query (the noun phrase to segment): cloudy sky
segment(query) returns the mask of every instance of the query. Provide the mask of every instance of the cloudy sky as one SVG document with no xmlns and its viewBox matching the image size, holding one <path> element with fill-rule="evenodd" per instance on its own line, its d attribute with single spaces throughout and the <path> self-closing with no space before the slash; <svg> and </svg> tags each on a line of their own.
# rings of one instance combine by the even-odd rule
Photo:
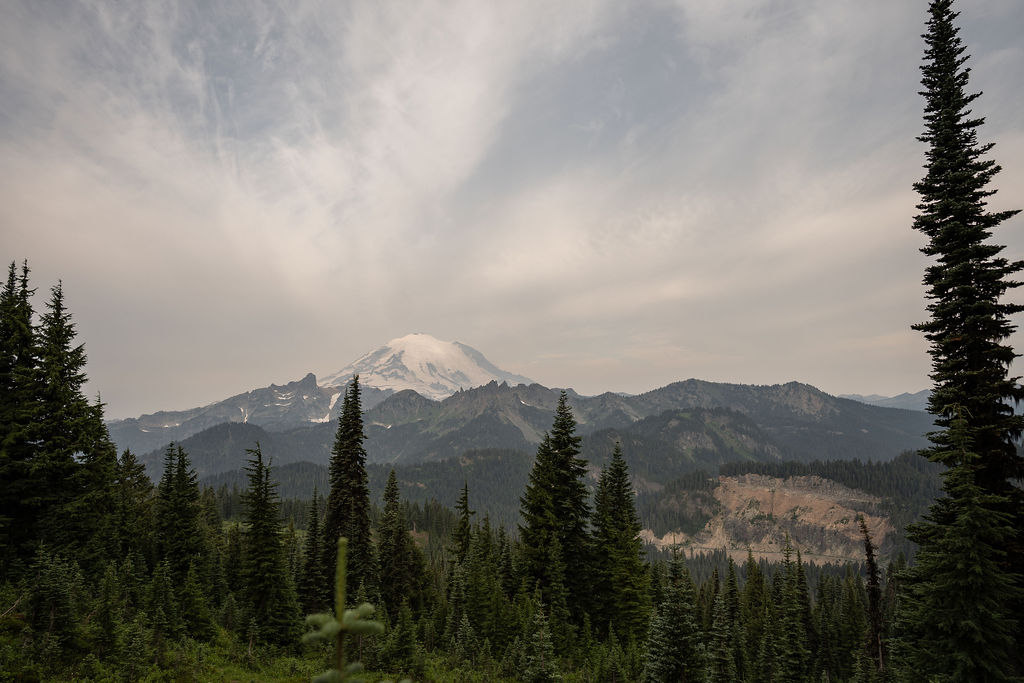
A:
<svg viewBox="0 0 1024 683">
<path fill-rule="evenodd" d="M 60 278 L 89 357 L 90 394 L 101 393 L 113 418 L 202 405 L 254 387 L 332 372 L 392 338 L 416 331 L 472 345 L 507 370 L 584 393 L 643 391 L 689 377 L 743 383 L 809 382 L 831 393 L 899 393 L 928 387 L 926 345 L 908 326 L 924 318 L 922 237 L 910 229 L 921 168 L 919 73 L 925 0 L 539 1 L 139 2 L 12 0 L 0 5 L 0 239 L 5 262 L 28 259 L 42 309 L 48 288 Z M 972 56 L 972 88 L 986 93 L 975 105 L 1000 165 L 996 208 L 1024 206 L 1024 4 L 1016 0 L 961 0 L 963 35 Z M 1024 217 L 1017 217 L 996 236 L 1012 258 L 1024 257 Z"/>
</svg>

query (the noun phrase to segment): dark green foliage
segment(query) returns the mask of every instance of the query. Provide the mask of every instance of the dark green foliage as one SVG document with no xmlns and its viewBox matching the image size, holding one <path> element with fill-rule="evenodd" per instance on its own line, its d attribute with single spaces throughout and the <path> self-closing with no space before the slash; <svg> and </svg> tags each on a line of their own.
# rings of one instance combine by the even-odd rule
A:
<svg viewBox="0 0 1024 683">
<path fill-rule="evenodd" d="M 276 485 L 270 478 L 270 466 L 264 463 L 258 443 L 255 449 L 246 450 L 251 457 L 248 468 L 250 484 L 244 498 L 247 526 L 244 533 L 244 583 L 249 615 L 257 624 L 259 637 L 262 641 L 284 645 L 297 639 L 299 627 L 299 611 L 293 583 L 287 571 L 281 532 Z"/>
<path fill-rule="evenodd" d="M 180 609 L 184 627 L 187 634 L 193 638 L 200 641 L 209 639 L 213 634 L 213 622 L 207 598 L 204 592 L 195 563 L 191 563 L 189 567 L 179 598 Z"/>
<path fill-rule="evenodd" d="M 62 285 L 54 286 L 38 326 L 34 326 L 28 264 L 23 265 L 19 279 L 12 263 L 0 298 L 0 416 L 0 518 L 0 569 L 22 571 L 38 546 L 47 545 L 73 557 L 86 571 L 101 573 L 115 545 L 112 514 L 115 503 L 113 484 L 116 466 L 116 453 L 102 419 L 102 405 L 89 403 L 82 392 L 86 378 L 84 345 L 75 344 L 75 326 L 65 305 Z"/>
<path fill-rule="evenodd" d="M 149 619 L 148 626 L 152 629 L 154 641 L 161 649 L 164 645 L 165 640 L 176 638 L 180 633 L 182 627 L 179 604 L 175 594 L 169 562 L 165 560 L 159 563 L 155 568 L 151 582 L 146 610 Z"/>
<path fill-rule="evenodd" d="M 369 488 L 365 466 L 366 457 L 358 375 L 350 383 L 345 395 L 334 444 L 331 454 L 329 474 L 330 488 L 324 525 L 324 562 L 329 577 L 335 574 L 335 548 L 339 537 L 348 538 L 348 580 L 354 587 L 365 585 L 369 591 L 377 587 L 377 566 L 371 537 Z"/>
<path fill-rule="evenodd" d="M 787 545 L 785 551 L 781 609 L 776 614 L 779 638 L 776 643 L 776 673 L 781 681 L 798 681 L 806 679 L 810 663 L 810 652 L 807 627 L 805 617 L 807 605 L 805 603 L 807 596 L 805 587 L 801 585 L 799 561 L 794 563 L 791 558 L 791 548 Z"/>
<path fill-rule="evenodd" d="M 1024 429 L 1024 417 L 1015 413 L 1012 403 L 1024 400 L 1024 388 L 1007 371 L 1017 355 L 1005 341 L 1015 329 L 1010 317 L 1024 310 L 1024 306 L 1001 299 L 1021 283 L 1013 278 L 1024 269 L 1024 261 L 1011 262 L 1001 255 L 1004 247 L 991 243 L 992 231 L 1019 211 L 988 211 L 989 185 L 1001 168 L 987 156 L 994 145 L 978 142 L 978 130 L 985 120 L 973 117 L 969 106 L 979 96 L 968 92 L 969 71 L 951 0 L 931 1 L 922 76 L 925 132 L 919 139 L 926 144 L 926 174 L 914 187 L 922 199 L 913 226 L 929 239 L 922 251 L 933 259 L 925 273 L 930 320 L 915 326 L 929 341 L 934 387 L 928 405 L 940 430 L 929 435 L 933 445 L 924 453 L 929 459 L 947 466 L 943 490 L 946 495 L 934 504 L 924 522 L 912 528 L 911 538 L 920 545 L 918 564 L 907 576 L 909 598 L 906 642 L 911 670 L 917 675 L 940 674 L 955 680 L 1007 680 L 1024 674 L 1023 642 L 1024 576 L 1024 462 L 1017 443 Z"/>
<path fill-rule="evenodd" d="M 653 683 L 679 683 L 704 680 L 706 669 L 706 649 L 701 639 L 696 612 L 696 598 L 693 584 L 683 559 L 677 553 L 672 560 L 663 599 L 651 621 L 647 641 L 647 657 L 644 669 L 644 680 Z"/>
<path fill-rule="evenodd" d="M 580 624 L 590 605 L 591 549 L 586 529 L 589 518 L 588 494 L 584 483 L 585 461 L 578 457 L 581 438 L 575 435 L 575 423 L 566 395 L 562 391 L 550 434 L 545 435 L 539 447 L 526 489 L 521 499 L 521 519 L 520 533 L 523 541 L 523 567 L 528 586 L 539 585 L 544 602 L 551 606 L 552 620 L 556 622 L 562 609 L 568 609 L 574 622 Z M 567 558 L 572 558 L 572 571 L 566 572 Z"/>
<path fill-rule="evenodd" d="M 106 567 L 100 587 L 95 610 L 97 653 L 102 656 L 109 654 L 114 648 L 116 644 L 117 627 L 122 623 L 121 605 L 118 574 L 115 565 L 111 562 Z"/>
<path fill-rule="evenodd" d="M 393 469 L 384 493 L 384 509 L 378 530 L 378 551 L 380 578 L 380 594 L 389 619 L 393 621 L 398 618 L 399 609 L 403 603 L 412 604 L 418 612 L 423 607 L 423 559 L 409 532 L 400 502 L 397 482 Z"/>
<path fill-rule="evenodd" d="M 600 625 L 614 624 L 616 630 L 627 639 L 642 639 L 647 629 L 647 616 L 650 608 L 647 571 L 643 561 L 643 544 L 639 536 L 641 528 L 634 502 L 634 496 L 627 468 L 620 448 L 616 447 L 610 462 L 602 472 L 595 495 L 594 528 L 594 582 L 592 587 L 595 618 Z"/>
<path fill-rule="evenodd" d="M 190 563 L 203 551 L 199 522 L 199 499 L 200 495 L 195 473 L 191 466 L 188 454 L 179 446 L 171 446 L 166 449 L 163 475 L 158 485 L 154 513 L 157 559 L 168 561 L 174 581 L 179 584 L 183 582 Z"/>
<path fill-rule="evenodd" d="M 544 605 L 541 601 L 535 605 L 532 621 L 529 628 L 523 635 L 525 643 L 518 678 L 527 683 L 547 683 L 561 679 L 552 639 L 547 618 L 544 612 Z"/>
<path fill-rule="evenodd" d="M 398 616 L 384 646 L 382 653 L 382 666 L 388 671 L 403 676 L 407 676 L 415 678 L 421 677 L 424 669 L 424 656 L 417 639 L 415 624 L 413 620 L 412 611 L 407 603 L 403 603 L 398 611 Z"/>
<path fill-rule="evenodd" d="M 730 618 L 727 604 L 725 598 L 720 594 L 714 601 L 712 627 L 709 640 L 708 665 L 708 683 L 731 683 L 738 679 L 738 669 L 734 644 L 737 639 L 735 624 Z"/>
<path fill-rule="evenodd" d="M 866 591 L 868 604 L 867 615 L 867 635 L 865 645 L 865 650 L 870 668 L 879 675 L 884 674 L 888 661 L 888 656 L 884 640 L 884 621 L 881 586 L 881 578 L 875 555 L 876 548 L 873 543 L 864 518 L 860 517 L 859 522 L 865 545 L 865 561 L 867 577 Z"/>
<path fill-rule="evenodd" d="M 116 490 L 116 516 L 115 525 L 119 556 L 126 556 L 136 551 L 146 555 L 152 551 L 146 543 L 153 520 L 152 515 L 153 503 L 152 499 L 153 487 L 151 480 L 146 476 L 144 467 L 130 450 L 125 450 L 118 461 L 115 484 Z"/>
<path fill-rule="evenodd" d="M 0 489 L 0 570 L 5 570 L 22 560 L 27 559 L 26 540 L 32 538 L 31 511 L 26 503 L 33 483 L 29 473 L 31 457 L 27 431 L 31 415 L 27 408 L 33 403 L 36 384 L 32 381 L 37 359 L 32 319 L 33 313 L 30 299 L 35 291 L 28 288 L 28 266 L 25 262 L 19 279 L 15 263 L 11 262 L 6 283 L 0 295 L 0 480 L 5 484 Z"/>
<path fill-rule="evenodd" d="M 363 602 L 353 609 L 346 609 L 347 577 L 347 540 L 343 537 L 338 539 L 336 546 L 334 589 L 334 613 L 320 613 L 307 616 L 306 623 L 315 629 L 305 634 L 302 639 L 307 643 L 325 642 L 334 645 L 333 668 L 314 679 L 314 683 L 326 683 L 346 680 L 349 675 L 361 671 L 362 667 L 358 661 L 347 664 L 345 645 L 347 637 L 361 638 L 366 636 L 384 633 L 384 624 L 368 619 L 375 612 L 372 605 Z"/>
<path fill-rule="evenodd" d="M 81 649 L 81 644 L 76 642 L 81 618 L 84 612 L 85 590 L 81 573 L 77 564 L 56 553 L 40 548 L 37 552 L 32 565 L 33 580 L 26 607 L 26 620 L 32 631 L 32 641 L 36 655 L 44 659 L 56 657 L 64 661 L 68 655 Z"/>
<path fill-rule="evenodd" d="M 301 607 L 305 613 L 315 613 L 325 611 L 329 606 L 329 595 L 325 589 L 328 584 L 326 569 L 323 560 L 321 521 L 319 505 L 320 498 L 316 489 L 314 489 L 308 519 L 306 538 L 303 554 L 301 577 L 299 583 L 299 594 Z"/>
<path fill-rule="evenodd" d="M 452 555 L 455 562 L 464 563 L 469 551 L 471 538 L 471 517 L 476 513 L 469 508 L 468 495 L 468 483 L 465 482 L 459 498 L 455 505 L 455 511 L 458 517 L 458 524 L 452 532 Z M 394 473 L 393 468 L 389 480 Z"/>
<path fill-rule="evenodd" d="M 1001 498 L 985 491 L 977 482 L 976 474 L 982 458 L 971 452 L 965 421 L 955 420 L 948 430 L 951 438 L 961 438 L 960 464 L 944 472 L 946 496 L 937 501 L 924 521 L 912 529 L 911 537 L 921 545 L 916 564 L 904 575 L 907 583 L 905 624 L 908 632 L 901 634 L 908 652 L 903 666 L 918 674 L 949 674 L 953 680 L 1012 680 L 1013 663 L 1019 655 L 1019 641 L 1015 638 L 1020 616 L 1009 608 L 1022 599 L 1021 588 L 1005 569 L 1006 547 L 1015 534 L 1010 515 L 1004 512 Z"/>
</svg>

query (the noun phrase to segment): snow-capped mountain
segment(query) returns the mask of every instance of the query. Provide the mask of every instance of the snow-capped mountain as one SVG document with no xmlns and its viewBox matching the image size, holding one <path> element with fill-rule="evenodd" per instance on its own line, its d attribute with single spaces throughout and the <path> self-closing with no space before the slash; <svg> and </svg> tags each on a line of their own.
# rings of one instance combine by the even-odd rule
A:
<svg viewBox="0 0 1024 683">
<path fill-rule="evenodd" d="M 441 400 L 461 390 L 485 385 L 492 381 L 503 382 L 513 385 L 534 383 L 528 378 L 504 371 L 490 363 L 479 351 L 459 342 L 442 341 L 428 334 L 410 334 L 393 340 L 363 356 L 339 371 L 322 378 L 318 383 L 323 387 L 342 385 L 348 382 L 354 374 L 358 374 L 362 385 L 383 390 L 400 391 L 408 388 L 432 400 Z"/>
<path fill-rule="evenodd" d="M 119 450 L 126 448 L 142 453 L 180 441 L 203 430 L 222 423 L 247 423 L 277 431 L 336 420 L 342 406 L 339 397 L 353 374 L 359 373 L 362 387 L 362 408 L 368 410 L 399 390 L 411 389 L 429 399 L 441 400 L 459 391 L 485 385 L 492 381 L 503 382 L 513 385 L 533 383 L 530 379 L 501 370 L 489 362 L 479 351 L 458 342 L 445 342 L 424 334 L 412 334 L 395 340 L 363 356 L 342 370 L 319 381 L 311 372 L 298 381 L 251 390 L 205 406 L 182 411 L 163 411 L 134 418 L 108 422 L 108 429 Z"/>
</svg>

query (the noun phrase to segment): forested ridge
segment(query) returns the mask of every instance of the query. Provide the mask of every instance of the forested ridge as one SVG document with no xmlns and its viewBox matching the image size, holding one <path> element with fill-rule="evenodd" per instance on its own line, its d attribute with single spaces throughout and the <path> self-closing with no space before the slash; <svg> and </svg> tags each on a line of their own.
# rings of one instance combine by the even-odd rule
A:
<svg viewBox="0 0 1024 683">
<path fill-rule="evenodd" d="M 463 482 L 453 506 L 401 499 L 395 471 L 389 472 L 381 498 L 370 502 L 356 381 L 347 390 L 329 475 L 313 498 L 282 504 L 272 466 L 255 443 L 248 449 L 244 488 L 200 486 L 187 451 L 178 445 L 166 449 L 161 477 L 154 486 L 130 450 L 117 455 L 103 431 L 102 407 L 81 397 L 85 359 L 59 285 L 53 288 L 46 312 L 34 323 L 28 266 L 11 266 L 3 296 L 3 325 L 28 324 L 24 346 L 9 355 L 4 461 L 5 492 L 53 490 L 50 496 L 5 500 L 0 664 L 12 680 L 162 680 L 166 677 L 254 676 L 266 680 L 303 680 L 328 666 L 327 646 L 302 647 L 303 615 L 324 610 L 330 603 L 331 551 L 339 535 L 349 538 L 353 600 L 375 603 L 387 633 L 358 643 L 353 650 L 371 671 L 441 680 L 496 679 L 661 680 L 658 667 L 684 666 L 754 679 L 755 664 L 770 671 L 781 665 L 784 616 L 771 591 L 803 601 L 800 668 L 808 675 L 821 668 L 840 681 L 851 677 L 861 653 L 867 591 L 859 567 L 808 570 L 796 552 L 779 566 L 753 560 L 737 567 L 723 555 L 649 554 L 638 538 L 640 521 L 625 459 L 617 448 L 590 492 L 575 421 L 564 394 L 521 492 L 519 522 L 510 526 L 474 512 L 474 491 Z M 839 643 L 818 648 L 822 631 L 839 633 Z M 676 650 L 679 628 L 691 634 L 685 654 Z M 483 453 L 473 458 L 522 458 L 516 453 Z M 858 615 L 850 625 L 836 621 L 843 613 Z M 38 431 L 41 423 L 60 437 Z M 39 394 L 25 397 L 29 385 Z"/>
<path fill-rule="evenodd" d="M 722 463 L 722 476 L 825 476 L 852 487 L 921 503 L 935 495 L 922 518 L 907 522 L 916 557 L 882 560 L 864 518 L 859 519 L 864 561 L 842 566 L 811 566 L 787 537 L 780 562 L 733 561 L 723 553 L 657 552 L 640 541 L 641 514 L 627 459 L 629 444 L 616 440 L 592 483 L 569 397 L 562 392 L 520 488 L 515 522 L 480 513 L 484 495 L 464 481 L 448 481 L 458 492 L 454 505 L 404 499 L 396 470 L 388 469 L 379 502 L 368 475 L 359 377 L 346 386 L 326 474 L 309 499 L 282 501 L 275 469 L 258 442 L 241 444 L 246 462 L 244 488 L 201 486 L 187 449 L 175 443 L 165 450 L 156 484 L 130 450 L 118 453 L 104 424 L 102 402 L 84 397 L 86 356 L 58 281 L 38 312 L 28 264 L 10 263 L 0 304 L 0 681 L 311 680 L 345 680 L 350 662 L 362 662 L 367 677 L 447 681 L 1012 681 L 1024 678 L 1024 498 L 1023 417 L 1012 410 L 1024 390 L 1008 370 L 1017 354 L 1005 343 L 1023 306 L 1002 302 L 1024 265 L 1007 260 L 989 239 L 993 230 L 1017 211 L 988 212 L 989 183 L 999 169 L 976 134 L 983 120 L 971 117 L 965 49 L 959 38 L 951 0 L 930 2 L 924 65 L 926 176 L 914 186 L 921 198 L 913 227 L 924 235 L 929 319 L 915 326 L 928 340 L 934 386 L 928 409 L 937 422 L 927 450 L 886 463 Z M 671 494 L 712 490 L 713 478 L 696 471 L 672 483 Z M 321 637 L 315 644 L 301 637 L 315 628 Z"/>
</svg>

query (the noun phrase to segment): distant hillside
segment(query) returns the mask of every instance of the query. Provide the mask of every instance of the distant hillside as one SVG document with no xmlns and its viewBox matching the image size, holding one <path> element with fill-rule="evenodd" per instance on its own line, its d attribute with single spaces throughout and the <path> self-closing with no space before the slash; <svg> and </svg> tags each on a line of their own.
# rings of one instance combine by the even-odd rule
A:
<svg viewBox="0 0 1024 683">
<path fill-rule="evenodd" d="M 886 407 L 926 412 L 931 391 L 927 389 L 914 393 L 903 393 L 896 396 L 890 397 L 873 394 L 867 396 L 856 394 L 841 395 L 842 398 L 847 398 L 871 405 Z"/>
<path fill-rule="evenodd" d="M 863 547 L 856 521 L 857 514 L 866 516 L 874 538 L 884 556 L 913 552 L 904 532 L 905 525 L 919 518 L 940 490 L 939 468 L 910 452 L 890 462 L 833 461 L 829 462 L 735 462 L 722 466 L 719 475 L 697 470 L 662 483 L 636 476 L 637 506 L 647 541 L 662 547 L 677 544 L 697 552 L 725 550 L 738 559 L 745 557 L 748 547 L 761 557 L 776 560 L 787 534 L 808 560 L 819 563 L 862 558 Z M 447 460 L 395 465 L 402 500 L 423 503 L 433 500 L 448 508 L 453 508 L 465 482 L 469 487 L 471 509 L 513 530 L 519 521 L 519 498 L 525 488 L 533 460 L 532 453 L 481 449 Z M 271 473 L 283 498 L 309 500 L 315 485 L 322 493 L 328 490 L 326 466 L 303 462 L 275 466 Z M 367 468 L 372 500 L 379 504 L 391 465 L 371 464 Z M 202 486 L 246 488 L 245 472 L 237 470 L 203 478 Z M 624 453 L 632 472 L 639 465 L 628 449 Z M 599 468 L 593 465 L 587 482 L 593 489 Z"/>
<path fill-rule="evenodd" d="M 635 457 L 637 474 L 659 482 L 696 469 L 733 461 L 771 462 L 852 459 L 888 460 L 903 451 L 926 446 L 924 434 L 931 429 L 931 418 L 925 413 L 881 408 L 830 396 L 804 384 L 761 386 L 718 384 L 689 379 L 636 397 L 607 393 L 592 398 L 569 393 L 569 403 L 578 421 L 585 456 L 597 465 L 606 461 L 616 439 Z M 550 425 L 560 392 L 537 385 L 511 387 L 493 382 L 485 386 L 457 393 L 442 401 L 432 401 L 408 390 L 391 395 L 364 413 L 366 448 L 370 463 L 414 463 L 447 459 L 469 451 L 485 449 L 532 451 Z M 202 476 L 240 468 L 245 460 L 242 435 L 261 442 L 264 453 L 281 465 L 302 460 L 326 464 L 337 427 L 334 421 L 274 430 L 249 424 L 245 428 L 208 430 L 181 441 Z M 142 456 L 150 466 L 162 460 L 162 448 Z"/>
</svg>

